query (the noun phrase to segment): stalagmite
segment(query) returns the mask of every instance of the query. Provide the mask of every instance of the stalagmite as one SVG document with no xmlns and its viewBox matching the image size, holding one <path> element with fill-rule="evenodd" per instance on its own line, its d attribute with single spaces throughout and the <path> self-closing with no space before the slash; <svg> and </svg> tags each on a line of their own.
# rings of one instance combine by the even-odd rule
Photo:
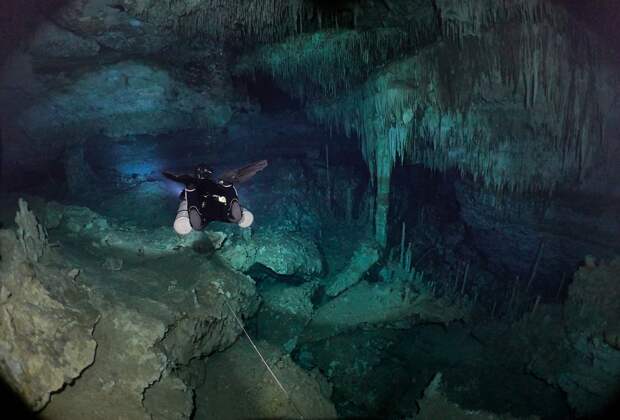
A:
<svg viewBox="0 0 620 420">
<path fill-rule="evenodd" d="M 351 187 L 347 187 L 346 192 L 345 215 L 345 219 L 348 224 L 352 223 L 353 217 L 353 192 Z"/>
<path fill-rule="evenodd" d="M 540 260 L 541 259 L 544 246 L 544 240 L 541 240 L 538 247 L 534 264 L 533 265 L 529 280 L 527 284 L 526 290 L 526 294 L 528 292 L 530 288 L 537 273 L 538 268 Z"/>
<path fill-rule="evenodd" d="M 48 236 L 46 228 L 40 223 L 35 215 L 29 208 L 28 203 L 21 197 L 18 201 L 18 210 L 15 217 L 15 222 L 17 226 L 17 236 L 26 257 L 30 261 L 36 263 L 42 258 L 48 248 Z"/>
<path fill-rule="evenodd" d="M 532 310 L 531 315 L 534 316 L 539 305 L 541 297 L 542 296 L 538 295 L 535 301 L 535 303 Z"/>
<path fill-rule="evenodd" d="M 462 285 L 461 290 L 461 295 L 464 295 L 466 285 L 468 277 L 468 275 L 470 267 L 470 263 L 468 262 L 466 266 L 464 276 Z"/>
<path fill-rule="evenodd" d="M 404 221 L 402 224 L 401 234 L 400 253 L 400 265 L 404 267 L 405 246 L 405 233 L 406 225 Z"/>
<path fill-rule="evenodd" d="M 329 169 L 329 145 L 325 145 L 325 152 L 326 174 L 326 195 L 327 209 L 331 212 L 332 208 L 331 207 L 332 196 L 331 191 L 331 185 Z"/>
<path fill-rule="evenodd" d="M 375 237 L 377 241 L 382 247 L 386 247 L 387 241 L 388 218 L 389 208 L 389 200 L 391 173 L 392 169 L 386 146 L 387 139 L 377 141 L 377 148 L 376 152 L 377 156 L 376 183 L 376 200 L 375 223 Z"/>
<path fill-rule="evenodd" d="M 561 281 L 556 294 L 555 298 L 558 299 L 559 299 L 560 296 L 564 285 L 565 279 L 566 277 L 564 272 L 562 275 Z"/>
</svg>

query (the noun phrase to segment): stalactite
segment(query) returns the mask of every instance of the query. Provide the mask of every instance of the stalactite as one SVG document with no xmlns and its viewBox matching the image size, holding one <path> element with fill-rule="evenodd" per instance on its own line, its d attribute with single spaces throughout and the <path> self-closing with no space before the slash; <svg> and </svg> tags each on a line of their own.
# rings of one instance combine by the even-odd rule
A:
<svg viewBox="0 0 620 420">
<path fill-rule="evenodd" d="M 604 85 L 597 83 L 597 49 L 588 34 L 548 2 L 541 0 L 436 0 L 442 15 L 444 41 L 419 50 L 420 40 L 428 40 L 433 29 L 421 27 L 407 31 L 390 28 L 368 31 L 330 31 L 298 35 L 276 45 L 264 46 L 243 61 L 238 71 L 251 75 L 259 71 L 267 73 L 286 91 L 306 102 L 308 117 L 330 129 L 359 138 L 362 154 L 368 165 L 376 192 L 374 214 L 376 238 L 384 245 L 387 240 L 387 215 L 389 211 L 389 182 L 392 168 L 397 161 L 411 160 L 441 170 L 453 167 L 496 192 L 547 192 L 582 176 L 603 152 L 605 145 L 601 130 Z M 402 50 L 411 55 L 402 59 Z"/>
<path fill-rule="evenodd" d="M 543 0 L 437 0 L 436 3 L 442 17 L 444 32 L 445 37 L 460 44 L 465 36 L 478 35 L 495 25 L 510 22 L 520 22 L 528 25 L 543 21 L 556 24 L 557 20 L 564 17 L 558 15 L 558 9 L 552 7 L 548 1 Z"/>
<path fill-rule="evenodd" d="M 129 11 L 147 21 L 165 26 L 171 25 L 175 31 L 186 37 L 191 37 L 202 35 L 223 39 L 227 37 L 237 37 L 236 41 L 270 41 L 277 40 L 294 33 L 299 29 L 298 23 L 305 10 L 303 0 L 205 0 L 189 2 L 174 0 L 142 0 L 127 4 Z"/>
<path fill-rule="evenodd" d="M 387 136 L 387 164 L 393 164 L 399 156 L 422 162 L 433 168 L 440 169 L 455 166 L 464 174 L 468 173 L 491 189 L 510 192 L 548 191 L 580 174 L 595 161 L 604 142 L 600 143 L 601 97 L 606 87 L 595 84 L 596 68 L 591 46 L 573 34 L 569 25 L 554 28 L 546 23 L 535 23 L 542 13 L 527 11 L 523 13 L 529 23 L 514 23 L 477 36 L 465 37 L 457 43 L 444 43 L 427 48 L 414 57 L 394 63 L 372 78 L 363 87 L 336 101 L 318 102 L 310 106 L 309 115 L 319 123 L 361 137 L 363 155 L 375 177 L 378 163 L 375 143 L 383 136 Z M 401 118 L 416 109 L 411 124 L 403 124 Z M 565 150 L 561 163 L 556 158 L 561 150 Z M 522 106 L 512 110 L 520 102 Z"/>
<path fill-rule="evenodd" d="M 280 87 L 302 99 L 314 99 L 322 97 L 333 97 L 342 92 L 347 91 L 364 80 L 381 65 L 400 56 L 405 52 L 411 51 L 422 42 L 426 42 L 434 36 L 436 29 L 422 25 L 415 25 L 408 29 L 386 28 L 365 31 L 347 30 L 336 31 L 332 30 L 296 36 L 276 45 L 267 45 L 259 49 L 253 54 L 244 58 L 238 68 L 239 72 L 251 75 L 260 71 L 271 75 Z"/>
</svg>

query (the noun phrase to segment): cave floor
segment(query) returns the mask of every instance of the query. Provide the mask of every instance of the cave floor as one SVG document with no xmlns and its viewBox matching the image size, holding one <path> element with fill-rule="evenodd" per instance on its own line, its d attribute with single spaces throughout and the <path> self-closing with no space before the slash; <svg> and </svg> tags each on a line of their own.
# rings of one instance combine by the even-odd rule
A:
<svg viewBox="0 0 620 420">
<path fill-rule="evenodd" d="M 341 416 L 374 416 L 378 418 L 400 418 L 415 410 L 417 400 L 430 380 L 437 372 L 441 372 L 446 380 L 448 398 L 464 407 L 520 416 L 535 414 L 545 418 L 566 418 L 569 413 L 562 393 L 525 372 L 521 358 L 495 346 L 496 339 L 485 344 L 471 333 L 475 326 L 457 323 L 447 327 L 437 324 L 423 324 L 408 328 L 400 328 L 394 325 L 364 326 L 319 341 L 296 343 L 296 337 L 302 334 L 305 323 L 290 317 L 266 313 L 263 307 L 257 317 L 247 321 L 249 330 L 261 347 L 281 358 L 283 347 L 294 357 L 289 361 L 311 372 L 316 369 L 327 377 L 333 387 L 332 398 Z M 139 236 L 131 246 L 120 249 L 102 247 L 91 238 L 52 229 L 49 241 L 59 247 L 66 265 L 81 268 L 80 278 L 88 279 L 90 287 L 135 304 L 135 296 L 173 306 L 187 304 L 197 279 L 217 276 L 229 268 L 211 251 L 197 247 L 183 248 L 154 256 L 141 253 Z M 253 411 L 253 405 L 269 403 L 289 414 L 294 410 L 279 392 L 245 339 L 241 339 L 235 346 L 207 360 L 207 372 L 212 371 L 213 375 L 197 393 L 196 419 L 221 418 L 243 418 Z M 358 240 L 368 234 L 360 230 L 354 236 L 342 223 L 323 230 L 319 245 L 323 250 L 329 269 L 335 271 L 342 269 L 353 252 L 348 242 Z M 510 325 L 496 322 L 485 331 L 498 330 L 498 336 L 505 335 Z M 258 282 L 259 293 L 266 293 L 277 283 L 263 279 Z M 303 389 L 296 386 L 291 390 L 292 398 L 304 399 Z M 232 404 L 239 395 L 245 395 L 247 407 Z M 222 390 L 222 381 L 232 381 Z M 217 407 L 210 413 L 206 407 Z M 126 225 L 128 232 L 135 227 Z M 287 342 L 287 333 L 293 344 Z"/>
<path fill-rule="evenodd" d="M 456 324 L 447 327 L 429 324 L 408 329 L 382 328 L 361 328 L 321 341 L 302 344 L 293 351 L 293 360 L 310 371 L 318 368 L 333 384 L 333 399 L 341 416 L 373 416 L 377 418 L 400 418 L 415 409 L 415 403 L 435 373 L 442 372 L 446 381 L 448 397 L 467 409 L 506 413 L 516 416 L 539 415 L 543 418 L 567 418 L 568 412 L 562 393 L 523 371 L 520 358 L 502 355 L 502 350 L 483 343 L 472 335 L 470 325 Z M 62 244 L 62 252 L 68 264 L 83 267 L 84 276 L 92 280 L 90 287 L 113 292 L 115 296 L 128 295 L 169 303 L 177 297 L 177 304 L 183 304 L 199 276 L 216 276 L 222 262 L 194 251 L 177 251 L 169 255 L 155 257 L 141 256 L 136 252 L 118 251 L 105 253 L 88 243 L 51 236 Z M 232 419 L 247 418 L 254 412 L 261 412 L 261 404 L 272 404 L 271 411 L 291 414 L 296 410 L 283 396 L 246 340 L 241 339 L 234 347 L 207 360 L 207 383 L 197 390 L 197 406 L 196 419 Z M 261 350 L 276 354 L 286 338 L 293 339 L 304 329 L 296 319 L 272 315 L 269 327 L 253 328 L 256 319 L 247 320 Z M 102 271 L 101 266 L 109 257 L 123 260 L 122 269 Z M 292 385 L 292 397 L 304 400 L 304 391 L 297 385 Z M 343 236 L 324 238 L 341 244 Z M 259 289 L 264 291 L 271 286 L 266 281 Z M 504 330 L 510 327 L 500 324 L 494 326 Z M 299 359 L 312 358 L 311 365 Z M 265 312 L 260 322 L 265 326 Z M 267 334 L 260 333 L 266 328 L 270 328 Z M 292 377 L 290 384 L 297 384 Z"/>
</svg>

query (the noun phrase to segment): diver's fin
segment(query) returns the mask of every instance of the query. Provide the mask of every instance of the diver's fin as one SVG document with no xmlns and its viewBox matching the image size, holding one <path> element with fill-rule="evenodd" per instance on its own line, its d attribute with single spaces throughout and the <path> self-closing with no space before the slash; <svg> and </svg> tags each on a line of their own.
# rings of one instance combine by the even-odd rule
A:
<svg viewBox="0 0 620 420">
<path fill-rule="evenodd" d="M 243 183 L 247 181 L 252 178 L 255 174 L 263 169 L 268 166 L 268 160 L 262 160 L 237 169 L 226 172 L 219 177 L 224 183 L 231 184 L 236 184 Z"/>
</svg>

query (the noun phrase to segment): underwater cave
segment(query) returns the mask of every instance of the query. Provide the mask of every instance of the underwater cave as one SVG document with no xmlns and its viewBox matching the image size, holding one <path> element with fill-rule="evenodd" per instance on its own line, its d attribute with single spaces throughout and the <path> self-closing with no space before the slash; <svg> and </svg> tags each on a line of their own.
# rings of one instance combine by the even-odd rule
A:
<svg viewBox="0 0 620 420">
<path fill-rule="evenodd" d="M 56 0 L 3 0 L 0 5 L 0 390 L 2 418 L 62 420 L 413 419 L 620 419 L 620 286 L 620 4 L 615 0 Z"/>
</svg>

